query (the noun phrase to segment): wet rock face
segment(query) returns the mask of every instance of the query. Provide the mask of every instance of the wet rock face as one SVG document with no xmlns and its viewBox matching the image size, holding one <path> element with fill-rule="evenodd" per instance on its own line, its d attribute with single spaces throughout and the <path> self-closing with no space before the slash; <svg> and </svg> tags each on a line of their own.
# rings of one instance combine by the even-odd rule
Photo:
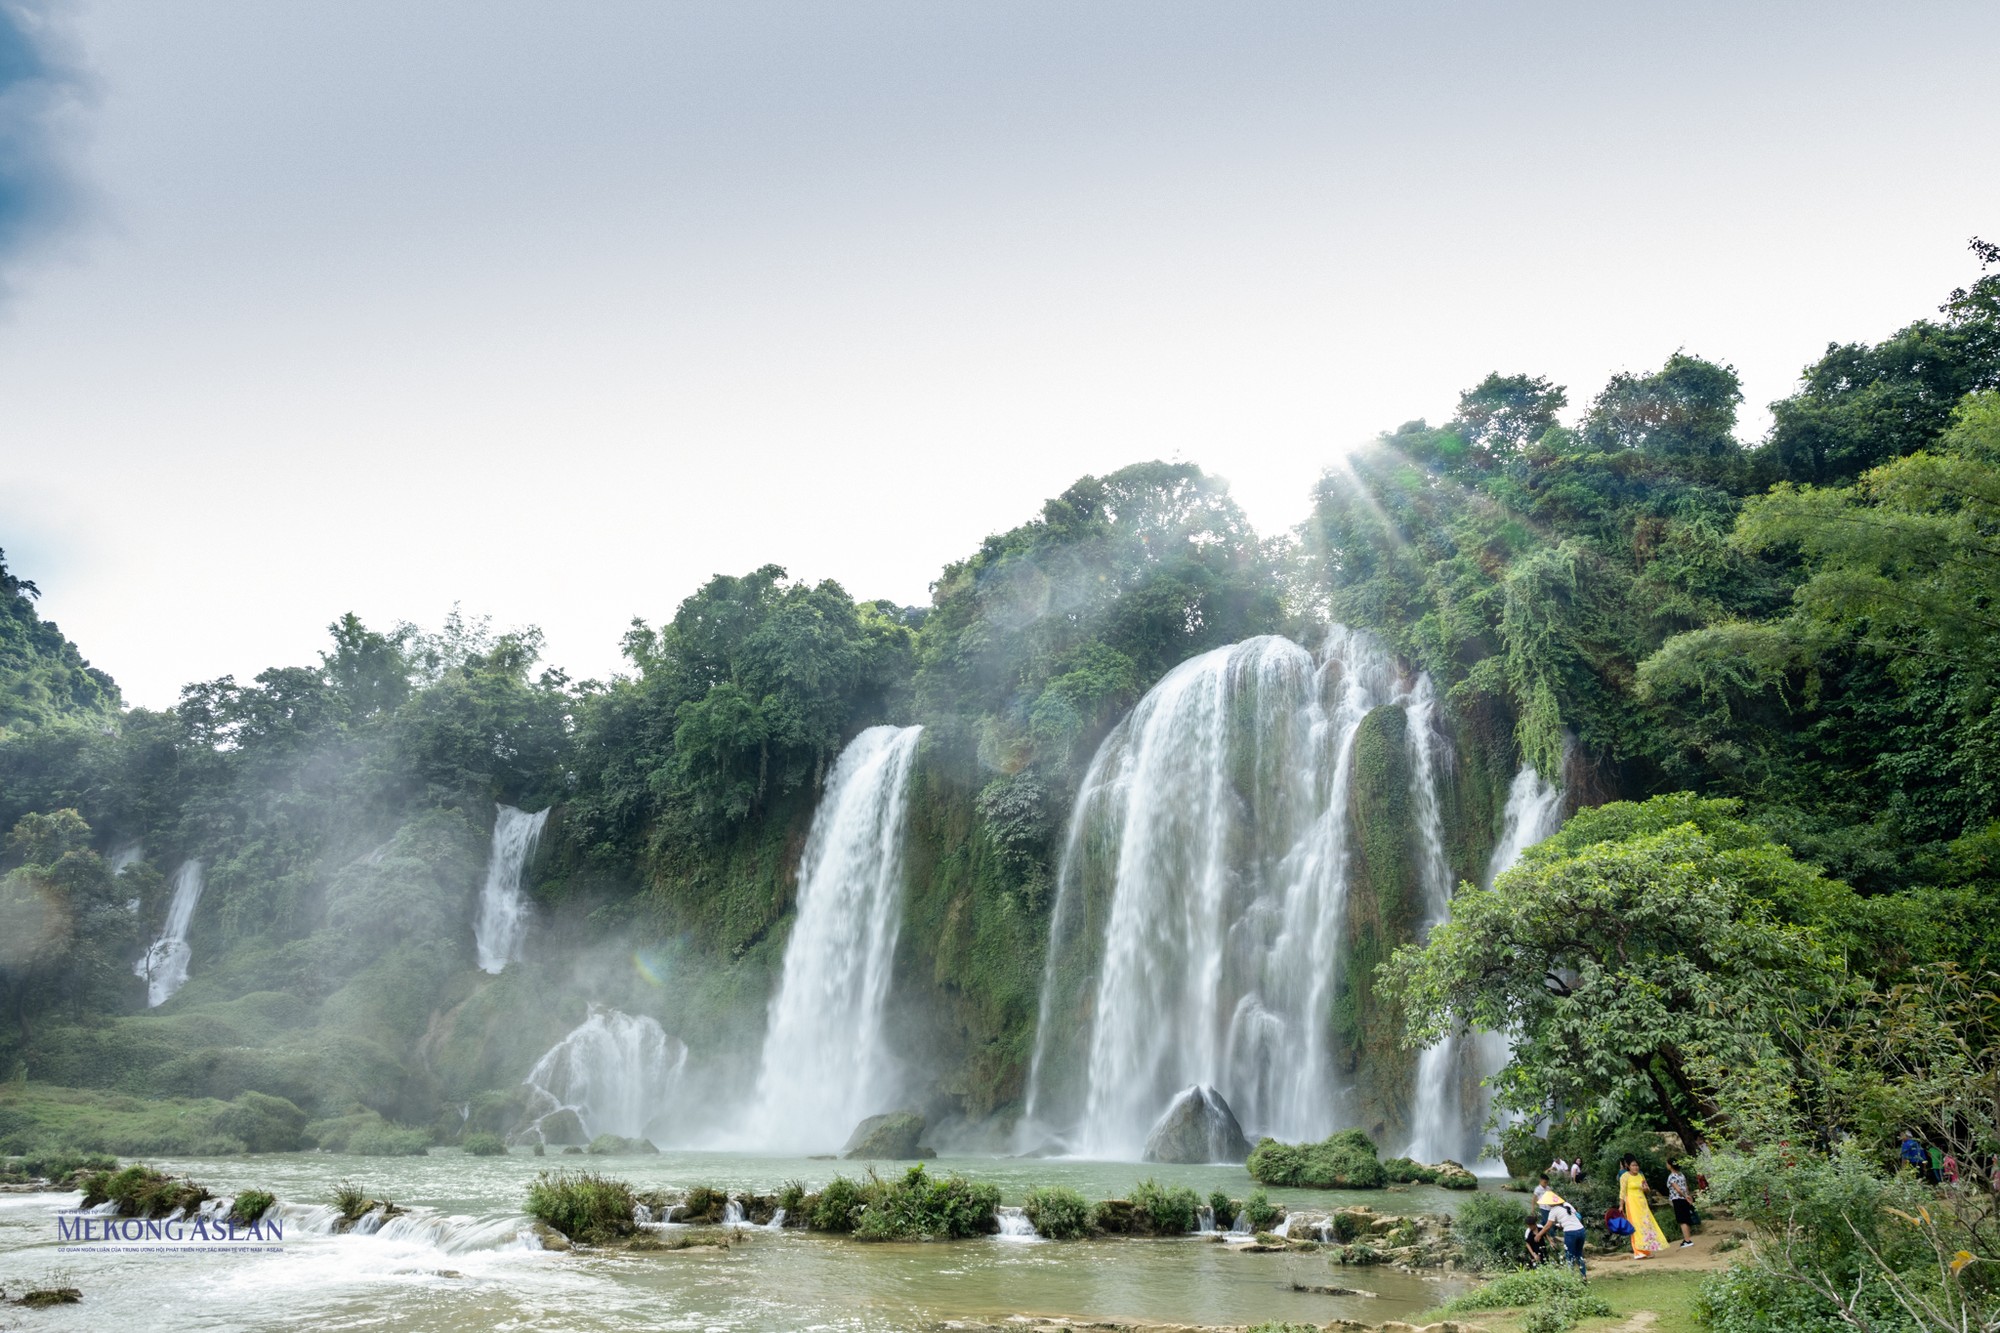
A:
<svg viewBox="0 0 2000 1333">
<path fill-rule="evenodd" d="M 564 1108 L 542 1117 L 538 1123 L 542 1141 L 549 1145 L 583 1145 L 591 1141 L 580 1118 L 574 1110 Z"/>
<path fill-rule="evenodd" d="M 1178 1094 L 1152 1129 L 1143 1152 L 1143 1161 L 1176 1164 L 1243 1163 L 1252 1149 L 1226 1100 L 1211 1087 L 1196 1085 Z"/>
<path fill-rule="evenodd" d="M 925 1117 L 914 1111 L 902 1110 L 869 1117 L 859 1123 L 842 1153 L 848 1159 L 875 1160 L 906 1160 L 934 1157 L 935 1151 L 919 1145 L 927 1123 Z"/>
</svg>

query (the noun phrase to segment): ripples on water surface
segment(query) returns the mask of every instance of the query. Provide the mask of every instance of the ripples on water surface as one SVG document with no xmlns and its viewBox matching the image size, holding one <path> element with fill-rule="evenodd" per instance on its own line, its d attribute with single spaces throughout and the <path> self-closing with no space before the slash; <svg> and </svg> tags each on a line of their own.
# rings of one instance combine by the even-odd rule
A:
<svg viewBox="0 0 2000 1333">
<path fill-rule="evenodd" d="M 35 1326 L 150 1329 L 392 1328 L 458 1333 L 531 1329 L 915 1330 L 939 1318 L 1036 1313 L 1217 1323 L 1402 1317 L 1448 1296 L 1449 1284 L 1376 1269 L 1341 1269 L 1319 1254 L 1243 1254 L 1200 1240 L 1030 1243 L 1000 1238 L 937 1244 L 870 1244 L 800 1233 L 752 1234 L 732 1249 L 630 1254 L 547 1253 L 514 1239 L 525 1187 L 539 1170 L 586 1167 L 629 1180 L 639 1189 L 705 1185 L 770 1192 L 790 1178 L 815 1188 L 836 1172 L 859 1174 L 862 1164 L 707 1153 L 635 1158 L 471 1158 L 441 1149 L 431 1157 L 394 1159 L 305 1154 L 158 1161 L 162 1169 L 191 1176 L 219 1194 L 260 1186 L 295 1208 L 281 1254 L 57 1253 L 54 1215 L 76 1195 L 0 1195 L 0 1284 L 11 1293 L 56 1279 L 84 1290 L 83 1304 L 35 1313 Z M 930 1166 L 993 1181 L 1013 1205 L 1035 1184 L 1066 1184 L 1092 1199 L 1123 1195 L 1142 1177 L 1243 1197 L 1253 1186 L 1241 1168 L 947 1158 Z M 413 1221 L 366 1236 L 307 1235 L 299 1206 L 324 1203 L 343 1179 L 419 1212 Z M 1459 1200 L 1441 1191 L 1415 1188 L 1394 1194 L 1273 1190 L 1274 1199 L 1323 1209 L 1361 1201 L 1386 1211 L 1444 1210 Z M 1359 1286 L 1381 1294 L 1372 1301 L 1292 1292 L 1292 1282 Z"/>
</svg>

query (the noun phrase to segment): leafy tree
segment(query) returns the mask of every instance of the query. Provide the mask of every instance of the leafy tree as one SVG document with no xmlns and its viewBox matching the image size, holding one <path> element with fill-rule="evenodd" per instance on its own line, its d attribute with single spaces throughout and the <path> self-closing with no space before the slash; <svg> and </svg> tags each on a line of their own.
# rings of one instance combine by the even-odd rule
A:
<svg viewBox="0 0 2000 1333">
<path fill-rule="evenodd" d="M 1583 442 L 1599 451 L 1634 450 L 1662 459 L 1700 465 L 1723 464 L 1739 451 L 1733 436 L 1737 408 L 1741 401 L 1740 379 L 1732 367 L 1675 352 L 1658 372 L 1648 375 L 1616 374 L 1593 402 L 1583 424 Z"/>
<path fill-rule="evenodd" d="M 118 688 L 107 674 L 91 666 L 54 623 L 41 619 L 32 603 L 41 593 L 33 582 L 17 577 L 6 568 L 4 551 L 0 551 L 0 739 L 65 718 L 103 723 L 115 715 L 121 704 Z"/>
<path fill-rule="evenodd" d="M 1778 475 L 1793 482 L 1817 485 L 1841 484 L 1880 464 L 1925 448 L 1947 429 L 1961 400 L 1970 392 L 2000 388 L 2000 270 L 2000 250 L 2000 246 L 1976 239 L 1970 242 L 1983 273 L 1969 288 L 1956 288 L 1941 309 L 1943 321 L 1917 320 L 1879 344 L 1829 344 L 1823 357 L 1805 370 L 1799 393 L 1771 405 L 1775 424 L 1763 452 Z"/>
<path fill-rule="evenodd" d="M 1383 984 L 1407 1006 L 1410 1045 L 1428 1045 L 1456 1027 L 1508 1033 L 1513 1057 L 1498 1081 L 1498 1105 L 1540 1115 L 1554 1105 L 1607 1105 L 1635 1097 L 1691 1144 L 1703 1140 L 1719 1109 L 1697 1073 L 1698 1060 L 1725 1060 L 1755 1046 L 1775 1020 L 1782 995 L 1831 988 L 1838 970 L 1815 929 L 1841 916 L 1852 895 L 1736 816 L 1736 804 L 1677 795 L 1583 811 L 1487 891 L 1463 885 L 1449 921 L 1435 928 L 1424 946 L 1402 946 L 1383 968 Z"/>
<path fill-rule="evenodd" d="M 0 1003 L 10 1010 L 24 1042 L 32 1036 L 32 1019 L 61 1005 L 74 1018 L 118 988 L 123 968 L 115 950 L 131 936 L 107 867 L 89 846 L 91 830 L 75 809 L 26 816 L 9 832 L 6 851 L 20 863 L 0 880 Z"/>
<path fill-rule="evenodd" d="M 1493 371 L 1478 385 L 1462 394 L 1452 428 L 1470 445 L 1500 458 L 1512 457 L 1536 442 L 1557 425 L 1557 414 L 1567 403 L 1566 391 L 1543 377 L 1520 374 L 1505 376 Z"/>
<path fill-rule="evenodd" d="M 1967 396 L 1934 450 L 1922 450 L 1870 470 L 1852 487 L 1829 489 L 1783 485 L 1746 505 L 1736 537 L 1747 550 L 1759 552 L 1778 548 L 1798 553 L 1809 574 L 1794 596 L 1809 623 L 1860 634 L 1870 649 L 1908 662 L 1919 672 L 1938 662 L 1986 678 L 2000 659 L 2000 495 L 2000 391 Z"/>
</svg>

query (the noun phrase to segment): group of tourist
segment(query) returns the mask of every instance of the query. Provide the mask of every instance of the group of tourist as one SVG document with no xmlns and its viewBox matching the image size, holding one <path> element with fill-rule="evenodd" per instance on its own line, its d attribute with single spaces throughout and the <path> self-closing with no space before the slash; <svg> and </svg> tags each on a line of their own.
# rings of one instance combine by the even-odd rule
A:
<svg viewBox="0 0 2000 1333">
<path fill-rule="evenodd" d="M 1537 1265 L 1547 1260 L 1549 1233 L 1559 1230 L 1564 1248 L 1563 1260 L 1587 1276 L 1583 1249 L 1588 1227 L 1579 1211 L 1553 1188 L 1552 1177 L 1574 1183 L 1581 1179 L 1581 1165 L 1557 1160 L 1540 1178 L 1534 1191 L 1535 1219 L 1527 1225 L 1525 1239 L 1530 1265 Z M 1621 1162 L 1618 1202 L 1605 1214 L 1605 1227 L 1611 1235 L 1629 1239 L 1635 1258 L 1645 1259 L 1669 1245 L 1650 1208 L 1651 1190 L 1635 1156 Z M 1693 1247 L 1692 1230 L 1700 1221 L 1694 1205 L 1694 1190 L 1680 1162 L 1672 1163 L 1667 1179 L 1668 1198 L 1681 1234 L 1680 1248 Z"/>
<path fill-rule="evenodd" d="M 1905 1130 L 1899 1146 L 1899 1156 L 1928 1184 L 1954 1186 L 1961 1182 L 1961 1165 L 1953 1152 L 1922 1143 L 1913 1132 Z M 2000 1154 L 1991 1158 L 1989 1180 L 1995 1193 L 2000 1195 Z M 1970 1165 L 1975 1175 L 1979 1167 L 1976 1161 Z"/>
</svg>

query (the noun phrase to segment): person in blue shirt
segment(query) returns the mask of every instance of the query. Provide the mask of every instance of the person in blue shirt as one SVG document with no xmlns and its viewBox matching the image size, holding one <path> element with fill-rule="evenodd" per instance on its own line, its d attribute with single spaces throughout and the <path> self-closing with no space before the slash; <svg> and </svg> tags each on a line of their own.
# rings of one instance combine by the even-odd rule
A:
<svg viewBox="0 0 2000 1333">
<path fill-rule="evenodd" d="M 1900 1146 L 1900 1155 L 1903 1161 L 1912 1166 L 1923 1179 L 1930 1181 L 1931 1175 L 1928 1154 L 1912 1133 L 1906 1131 Z"/>
</svg>

